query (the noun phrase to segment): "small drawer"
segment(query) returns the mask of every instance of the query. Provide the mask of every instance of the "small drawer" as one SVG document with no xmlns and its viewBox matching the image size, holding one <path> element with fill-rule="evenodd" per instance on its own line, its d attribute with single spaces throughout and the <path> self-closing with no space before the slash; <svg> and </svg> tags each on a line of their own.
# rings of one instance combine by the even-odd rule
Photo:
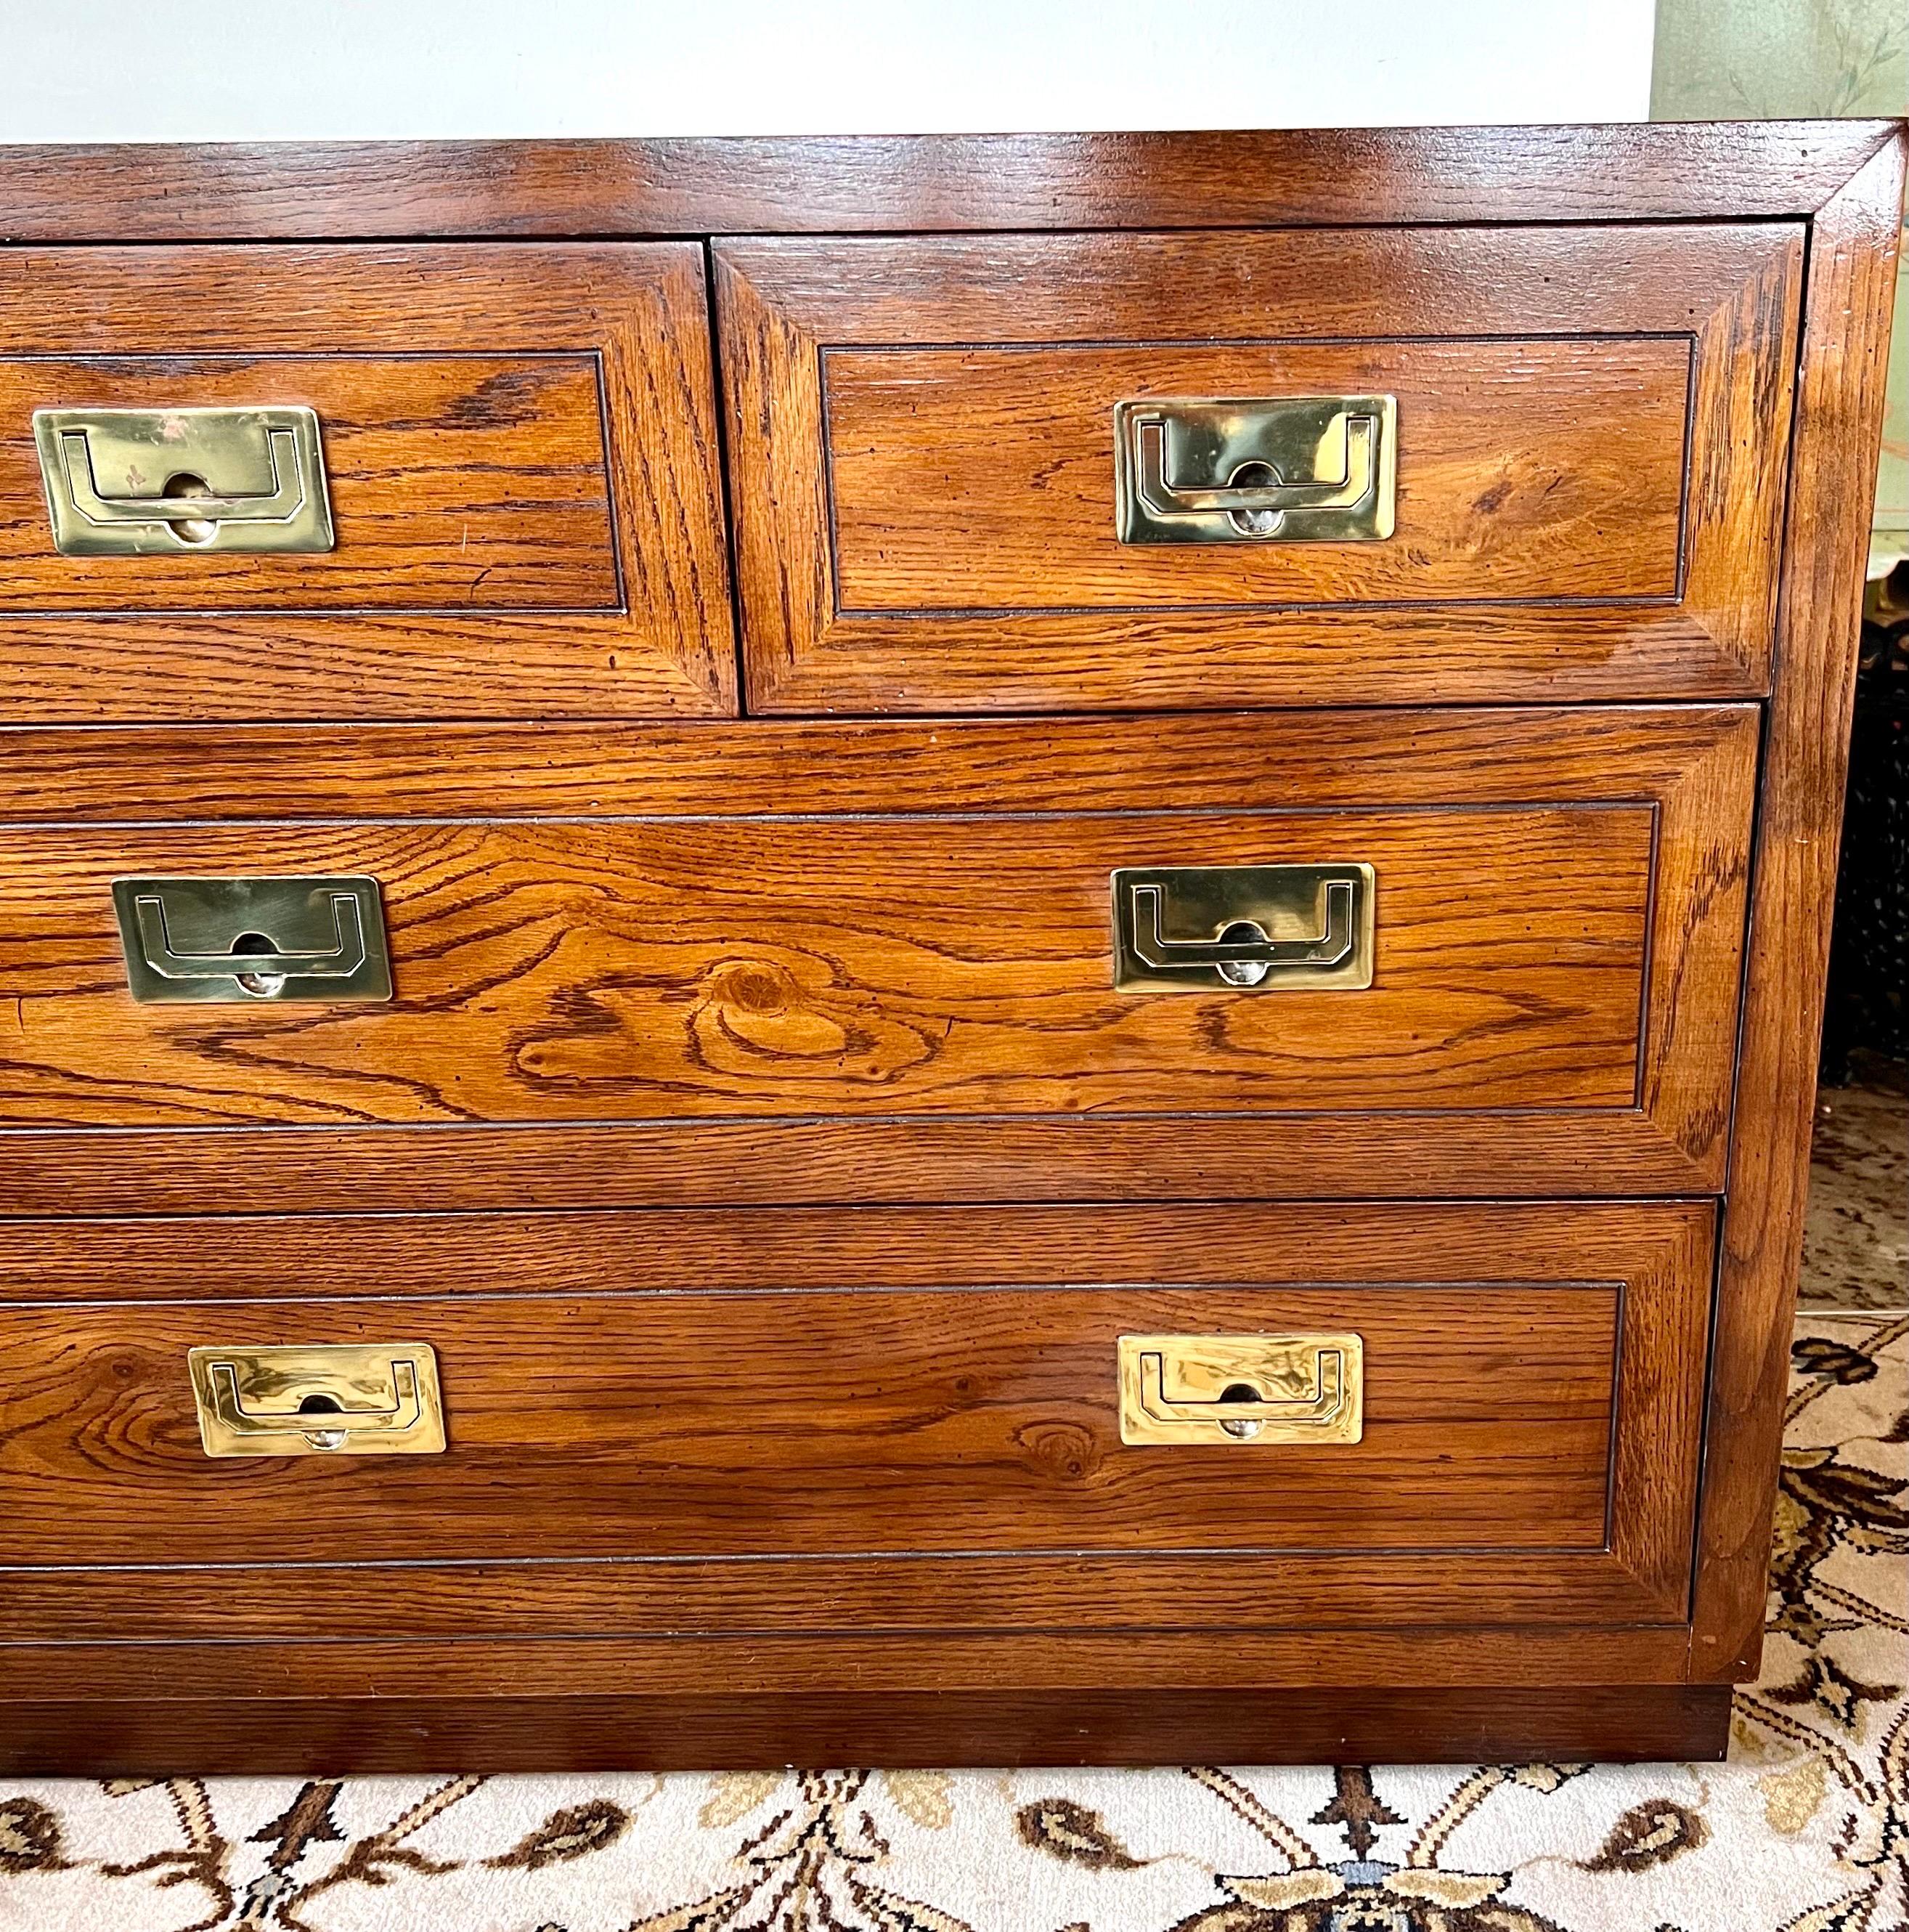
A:
<svg viewBox="0 0 1909 1932">
<path fill-rule="evenodd" d="M 19 721 L 703 712 L 733 710 L 732 656 L 702 256 L 693 244 L 17 250 L 0 253 L 0 713 Z"/>
<path fill-rule="evenodd" d="M 93 1634 L 136 1570 L 140 1636 L 490 1628 L 906 1628 L 1681 1621 L 1687 1579 L 1705 1357 L 1713 1209 L 1687 1204 L 825 1210 L 86 1222 L 1 1228 L 0 1611 L 16 1636 L 63 1592 Z M 78 1586 L 101 1565 L 122 1573 L 97 1599 Z M 1179 1430 L 1130 1426 L 1149 1406 Z"/>
<path fill-rule="evenodd" d="M 1767 688 L 1803 236 L 1793 224 L 727 242 L 717 250 L 749 696 L 754 710 L 796 712 L 1747 696 Z"/>
<path fill-rule="evenodd" d="M 580 809 L 562 741 L 502 734 L 421 761 L 414 743 L 306 738 L 298 769 L 234 778 L 233 799 L 280 798 L 287 816 L 13 828 L 0 836 L 0 974 L 22 1016 L 4 1046 L 0 1120 L 13 1129 L 255 1131 L 242 1162 L 271 1198 L 270 1162 L 313 1142 L 271 1130 L 328 1128 L 340 1142 L 386 1127 L 642 1128 L 646 1174 L 737 1185 L 721 1136 L 747 1121 L 887 1141 L 966 1123 L 1016 1166 L 1008 1193 L 1074 1186 L 1097 1140 L 1124 1126 L 1176 1147 L 1189 1186 L 1212 1186 L 1211 1156 L 1246 1162 L 1252 1191 L 1371 1190 L 1375 1174 L 1430 1192 L 1446 1160 L 1467 1149 L 1492 1190 L 1541 1194 L 1590 1169 L 1607 1186 L 1660 1192 L 1717 1184 L 1728 1117 L 1756 736 L 1752 708 L 1263 719 L 1082 725 L 1070 746 L 1044 728 L 759 728 L 583 758 Z M 380 812 L 326 814 L 319 795 L 368 783 Z M 777 1191 L 818 1184 L 790 1138 Z M 388 1156 L 399 1174 L 422 1156 L 415 1133 Z M 87 1160 L 137 1143 L 90 1136 Z"/>
</svg>

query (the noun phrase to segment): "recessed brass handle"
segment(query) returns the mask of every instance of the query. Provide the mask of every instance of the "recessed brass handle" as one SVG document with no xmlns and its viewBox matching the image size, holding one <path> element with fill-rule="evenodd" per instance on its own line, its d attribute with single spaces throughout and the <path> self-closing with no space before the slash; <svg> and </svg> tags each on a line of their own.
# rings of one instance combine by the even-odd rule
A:
<svg viewBox="0 0 1909 1932">
<path fill-rule="evenodd" d="M 1351 878 L 1329 878 L 1323 886 L 1326 907 L 1324 930 L 1318 936 L 1276 941 L 1265 936 L 1252 921 L 1232 921 L 1227 931 L 1251 926 L 1255 935 L 1209 940 L 1167 938 L 1161 925 L 1167 889 L 1159 882 L 1134 883 L 1129 886 L 1132 910 L 1132 943 L 1136 957 L 1156 970 L 1176 971 L 1200 966 L 1215 966 L 1229 982 L 1244 986 L 1260 984 L 1276 965 L 1338 966 L 1353 951 L 1357 881 Z"/>
<path fill-rule="evenodd" d="M 1116 531 L 1122 543 L 1370 542 L 1390 537 L 1395 522 L 1396 402 L 1389 395 L 1227 400 L 1155 398 L 1124 401 L 1115 406 Z"/>
<path fill-rule="evenodd" d="M 423 1454 L 442 1451 L 445 1441 L 435 1351 L 427 1343 L 205 1347 L 189 1350 L 188 1363 L 205 1452 L 213 1456 L 331 1454 Z"/>
<path fill-rule="evenodd" d="M 157 410 L 48 409 L 34 412 L 34 428 L 56 550 L 71 556 L 139 555 L 200 550 L 290 553 L 329 551 L 334 544 L 318 417 L 309 407 L 285 406 Z"/>
<path fill-rule="evenodd" d="M 1355 1333 L 1288 1335 L 1148 1335 L 1120 1336 L 1118 1345 L 1122 1438 L 1124 1443 L 1357 1443 L 1362 1436 L 1362 1340 Z"/>
<path fill-rule="evenodd" d="M 362 967 L 367 955 L 362 916 L 356 897 L 338 892 L 326 896 L 333 922 L 333 944 L 328 947 L 305 950 L 239 952 L 185 953 L 173 948 L 167 929 L 164 899 L 157 892 L 139 892 L 133 901 L 146 963 L 156 973 L 167 979 L 195 980 L 216 976 L 284 978 L 292 975 L 322 978 L 347 978 Z"/>
<path fill-rule="evenodd" d="M 1334 479 L 1300 484 L 1236 482 L 1222 488 L 1187 488 L 1170 483 L 1165 475 L 1166 424 L 1157 416 L 1136 416 L 1132 424 L 1138 447 L 1139 488 L 1149 511 L 1156 514 L 1222 513 L 1236 518 L 1311 508 L 1344 508 L 1359 502 L 1371 488 L 1377 420 L 1369 415 L 1342 418 L 1346 439 L 1344 474 Z M 1268 537 L 1277 533 L 1280 524 L 1269 520 L 1253 523 L 1245 533 Z"/>
<path fill-rule="evenodd" d="M 1372 981 L 1376 874 L 1369 864 L 1121 869 L 1111 874 L 1116 988 L 1122 991 L 1278 991 L 1362 988 Z"/>
<path fill-rule="evenodd" d="M 220 878 L 126 878 L 113 881 L 113 892 L 130 991 L 143 1004 L 279 1000 L 354 1001 L 388 1000 L 392 990 L 378 881 L 367 876 Z"/>
</svg>

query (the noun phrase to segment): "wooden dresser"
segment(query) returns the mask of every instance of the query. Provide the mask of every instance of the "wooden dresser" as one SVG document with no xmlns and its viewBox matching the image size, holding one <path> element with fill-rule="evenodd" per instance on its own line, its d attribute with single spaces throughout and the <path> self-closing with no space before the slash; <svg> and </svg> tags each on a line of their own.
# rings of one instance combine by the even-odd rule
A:
<svg viewBox="0 0 1909 1932">
<path fill-rule="evenodd" d="M 1708 1756 L 1725 1747 L 1731 1684 L 1756 1667 L 1905 148 L 1890 124 L 1835 124 L 1314 134 L 0 152 L 0 1766 L 15 1772 Z"/>
</svg>

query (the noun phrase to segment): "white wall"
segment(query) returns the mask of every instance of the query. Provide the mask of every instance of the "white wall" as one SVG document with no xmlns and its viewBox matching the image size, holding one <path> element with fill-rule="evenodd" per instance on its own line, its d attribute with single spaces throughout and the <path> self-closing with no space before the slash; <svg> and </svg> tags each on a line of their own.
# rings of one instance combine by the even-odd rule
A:
<svg viewBox="0 0 1909 1932">
<path fill-rule="evenodd" d="M 0 0 L 0 140 L 52 141 L 1077 130 L 1644 118 L 1649 98 L 1653 0 L 975 0 L 902 4 L 760 0 Z"/>
</svg>

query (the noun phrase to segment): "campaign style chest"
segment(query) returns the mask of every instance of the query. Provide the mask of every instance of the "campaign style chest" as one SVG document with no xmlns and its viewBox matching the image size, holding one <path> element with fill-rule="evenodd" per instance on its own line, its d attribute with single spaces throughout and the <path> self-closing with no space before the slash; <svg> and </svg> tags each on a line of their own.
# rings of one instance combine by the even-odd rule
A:
<svg viewBox="0 0 1909 1932">
<path fill-rule="evenodd" d="M 1731 1683 L 1756 1668 L 1905 149 L 1895 127 L 1851 122 L 1689 128 L 0 152 L 0 1766 L 78 1772 L 1704 1756 L 1723 1750 Z"/>
</svg>

